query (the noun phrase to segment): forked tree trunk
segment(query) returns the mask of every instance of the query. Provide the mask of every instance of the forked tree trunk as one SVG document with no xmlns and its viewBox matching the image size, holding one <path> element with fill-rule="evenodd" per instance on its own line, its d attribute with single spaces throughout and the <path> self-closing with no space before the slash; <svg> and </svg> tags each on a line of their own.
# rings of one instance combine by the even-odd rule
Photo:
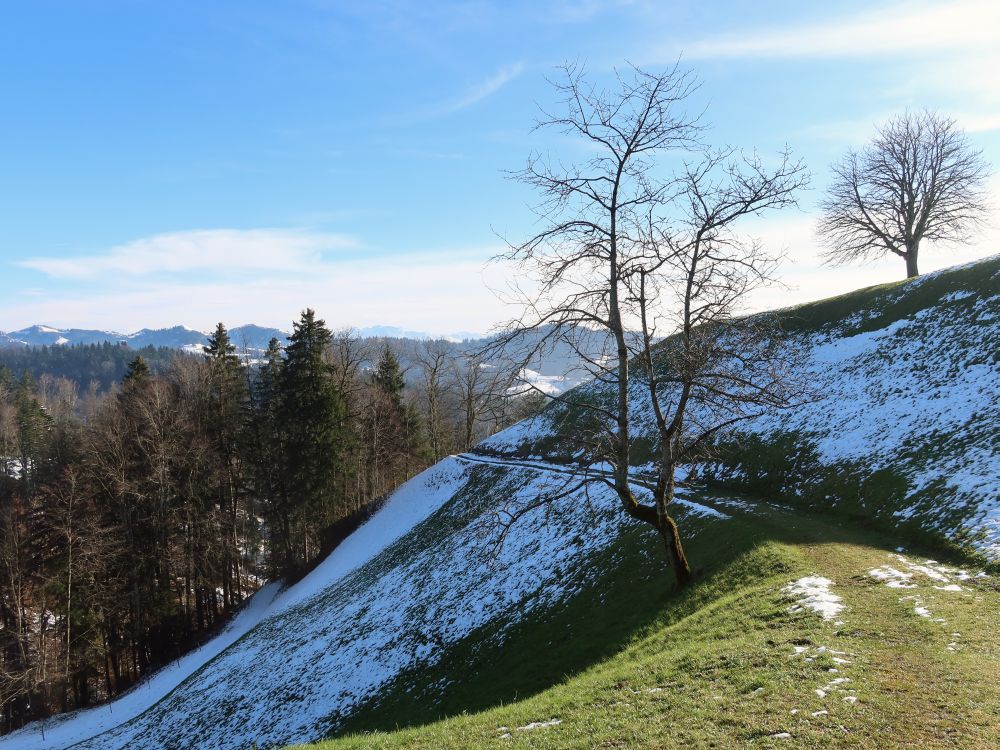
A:
<svg viewBox="0 0 1000 750">
<path fill-rule="evenodd" d="M 667 512 L 658 512 L 656 507 L 639 503 L 625 482 L 618 481 L 615 488 L 627 514 L 654 527 L 660 535 L 663 542 L 668 565 L 673 570 L 678 588 L 685 588 L 692 580 L 692 573 L 683 546 L 677 524 Z"/>
</svg>

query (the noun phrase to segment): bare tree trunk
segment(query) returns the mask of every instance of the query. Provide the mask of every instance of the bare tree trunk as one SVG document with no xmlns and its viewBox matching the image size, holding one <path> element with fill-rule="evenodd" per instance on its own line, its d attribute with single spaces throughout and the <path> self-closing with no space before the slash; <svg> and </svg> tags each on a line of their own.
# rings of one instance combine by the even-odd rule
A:
<svg viewBox="0 0 1000 750">
<path fill-rule="evenodd" d="M 907 274 L 907 278 L 914 278 L 919 275 L 918 266 L 917 249 L 917 245 L 914 245 L 907 253 L 905 257 Z"/>
<path fill-rule="evenodd" d="M 682 543 L 678 526 L 672 517 L 668 514 L 661 515 L 659 531 L 663 539 L 667 556 L 673 570 L 678 587 L 682 588 L 687 586 L 692 581 L 692 573 Z"/>
</svg>

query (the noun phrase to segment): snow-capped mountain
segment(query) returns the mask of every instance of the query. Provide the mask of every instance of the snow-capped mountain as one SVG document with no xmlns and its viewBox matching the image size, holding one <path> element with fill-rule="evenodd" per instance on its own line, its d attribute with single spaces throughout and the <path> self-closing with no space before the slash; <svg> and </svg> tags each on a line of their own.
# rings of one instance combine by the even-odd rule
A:
<svg viewBox="0 0 1000 750">
<path fill-rule="evenodd" d="M 156 329 L 145 328 L 132 333 L 87 329 L 61 329 L 44 325 L 35 325 L 30 327 L 6 333 L 0 332 L 0 347 L 84 345 L 106 343 L 126 343 L 133 348 L 141 348 L 149 346 L 182 349 L 201 346 L 207 342 L 208 333 L 192 329 L 179 325 L 168 328 Z M 278 329 L 249 324 L 230 329 L 231 340 L 239 347 L 254 349 L 264 349 L 273 336 L 284 342 L 288 334 Z"/>
<path fill-rule="evenodd" d="M 207 340 L 209 333 L 179 325 L 160 329 L 145 328 L 133 333 L 75 328 L 62 329 L 45 325 L 35 325 L 15 331 L 0 332 L 0 347 L 53 346 L 126 342 L 132 348 L 151 346 L 183 349 L 203 345 Z M 275 337 L 284 344 L 289 334 L 281 329 L 251 324 L 235 326 L 229 330 L 231 340 L 239 348 L 258 350 L 266 349 L 270 340 Z M 376 325 L 354 329 L 360 338 L 392 338 L 416 340 L 427 340 L 438 338 L 425 332 L 407 330 L 397 326 Z M 451 342 L 458 342 L 478 339 L 479 335 L 469 332 L 459 332 L 442 337 Z"/>
</svg>

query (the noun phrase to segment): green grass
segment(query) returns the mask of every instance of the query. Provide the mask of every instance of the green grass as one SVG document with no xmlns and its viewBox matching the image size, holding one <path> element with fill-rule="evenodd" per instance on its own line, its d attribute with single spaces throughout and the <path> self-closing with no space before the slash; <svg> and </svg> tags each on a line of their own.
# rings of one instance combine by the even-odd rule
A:
<svg viewBox="0 0 1000 750">
<path fill-rule="evenodd" d="M 893 563 L 889 552 L 899 541 L 825 517 L 761 505 L 758 512 L 720 523 L 687 521 L 692 560 L 705 566 L 696 585 L 679 594 L 671 591 L 651 535 L 636 528 L 594 562 L 595 580 L 566 606 L 512 628 L 502 640 L 487 632 L 474 633 L 432 669 L 406 675 L 339 727 L 340 736 L 311 747 L 315 750 L 351 748 L 586 747 L 1000 747 L 1000 590 L 995 577 L 981 578 L 961 592 L 940 591 L 926 581 L 914 590 L 890 589 L 864 575 L 872 567 Z M 839 627 L 810 612 L 792 613 L 780 589 L 791 580 L 813 573 L 829 577 L 847 606 Z M 813 692 L 840 676 L 858 702 L 846 703 L 844 690 L 822 698 Z M 916 593 L 942 624 L 915 615 L 912 602 L 899 598 Z M 845 652 L 850 664 L 841 665 L 814 650 L 820 646 Z M 556 718 L 562 723 L 521 732 L 516 728 Z M 809 647 L 808 654 L 794 655 L 795 645 Z M 771 739 L 778 732 L 789 732 L 792 739 Z"/>
<path fill-rule="evenodd" d="M 949 305 L 964 306 L 995 293 L 997 283 L 996 276 L 1000 271 L 1000 255 L 963 267 L 947 270 L 933 275 L 868 287 L 837 296 L 777 311 L 783 329 L 789 333 L 814 332 L 835 326 L 844 330 L 844 335 L 853 335 L 879 329 L 929 307 L 939 304 L 941 298 L 956 292 L 973 293 L 967 298 L 952 300 Z"/>
<path fill-rule="evenodd" d="M 616 544 L 583 562 L 591 571 L 573 598 L 514 622 L 491 623 L 449 648 L 441 662 L 406 672 L 347 716 L 331 719 L 334 736 L 311 750 L 359 748 L 648 748 L 794 747 L 799 748 L 1000 748 L 1000 569 L 963 585 L 962 592 L 942 591 L 925 577 L 916 589 L 891 589 L 865 574 L 874 567 L 900 564 L 891 557 L 897 545 L 934 545 L 908 552 L 915 561 L 929 555 L 956 565 L 982 564 L 916 523 L 934 515 L 936 528 L 956 528 L 966 520 L 936 485 L 915 497 L 902 474 L 852 465 L 792 467 L 788 456 L 808 457 L 802 446 L 745 444 L 764 484 L 753 488 L 769 497 L 798 498 L 796 509 L 759 504 L 758 510 L 722 523 L 683 518 L 691 561 L 700 568 L 697 584 L 682 592 L 673 591 L 655 537 L 642 527 L 628 528 Z M 783 329 L 796 335 L 830 331 L 842 337 L 877 330 L 936 305 L 978 319 L 977 302 L 995 293 L 1000 257 L 930 277 L 878 286 L 778 312 Z M 846 605 L 838 626 L 811 612 L 791 612 L 781 587 L 810 573 L 829 577 Z M 920 435 L 901 447 L 900 462 L 918 465 L 940 452 L 958 456 L 969 444 L 998 439 L 990 422 L 984 434 L 968 427 L 961 435 Z M 574 447 L 567 437 L 588 429 L 584 410 L 550 406 L 553 432 L 520 451 L 568 461 Z M 888 529 L 894 509 L 916 505 L 914 528 Z M 851 680 L 823 697 L 815 692 L 841 676 Z M 934 618 L 919 617 L 909 596 L 917 596 Z M 561 723 L 527 730 L 517 728 L 554 719 Z M 819 647 L 843 652 L 843 665 Z"/>
</svg>

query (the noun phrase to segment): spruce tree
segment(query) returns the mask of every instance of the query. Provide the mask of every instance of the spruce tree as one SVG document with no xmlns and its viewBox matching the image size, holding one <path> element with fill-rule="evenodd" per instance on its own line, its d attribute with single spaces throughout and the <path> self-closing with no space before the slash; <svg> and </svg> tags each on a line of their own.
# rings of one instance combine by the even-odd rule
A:
<svg viewBox="0 0 1000 750">
<path fill-rule="evenodd" d="M 208 365 L 209 388 L 208 393 L 207 425 L 212 444 L 216 469 L 213 481 L 218 511 L 226 526 L 225 544 L 220 552 L 221 564 L 226 573 L 223 579 L 223 596 L 227 608 L 242 600 L 240 565 L 240 552 L 238 544 L 239 502 L 242 485 L 238 448 L 248 397 L 247 388 L 242 365 L 224 324 L 220 322 L 203 349 Z"/>
<path fill-rule="evenodd" d="M 342 512 L 342 498 L 338 497 L 336 478 L 346 436 L 345 425 L 346 411 L 343 397 L 338 388 L 325 358 L 333 336 L 324 322 L 315 318 L 314 310 L 306 309 L 296 324 L 288 344 L 281 382 L 281 426 L 286 438 L 285 447 L 288 492 L 293 506 L 292 523 L 297 527 L 286 551 L 286 563 L 290 566 L 307 561 L 318 549 L 316 538 L 320 529 Z"/>
<path fill-rule="evenodd" d="M 282 423 L 281 391 L 284 369 L 284 359 L 281 345 L 277 338 L 272 338 L 264 355 L 264 361 L 255 373 L 251 398 L 251 454 L 258 496 L 263 500 L 267 529 L 268 543 L 266 548 L 270 575 L 279 576 L 286 572 L 290 556 L 290 506 L 288 501 L 285 433 Z"/>
<path fill-rule="evenodd" d="M 0 400 L 4 399 L 9 394 L 15 389 L 15 380 L 14 375 L 10 368 L 5 363 L 0 363 Z"/>
<path fill-rule="evenodd" d="M 138 355 L 129 362 L 127 369 L 122 381 L 123 387 L 127 390 L 133 387 L 144 385 L 149 382 L 151 375 L 150 369 L 147 362 L 141 355 Z"/>
<path fill-rule="evenodd" d="M 405 384 L 401 368 L 398 360 L 388 344 L 386 343 L 378 361 L 373 376 L 373 381 L 376 385 L 395 407 L 397 413 L 402 411 L 402 396 Z"/>
<path fill-rule="evenodd" d="M 52 419 L 37 399 L 35 381 L 29 374 L 25 373 L 19 384 L 15 395 L 17 432 L 16 436 L 22 486 L 25 498 L 31 500 L 36 483 L 37 476 L 42 466 L 48 446 L 48 437 L 52 424 Z"/>
</svg>

